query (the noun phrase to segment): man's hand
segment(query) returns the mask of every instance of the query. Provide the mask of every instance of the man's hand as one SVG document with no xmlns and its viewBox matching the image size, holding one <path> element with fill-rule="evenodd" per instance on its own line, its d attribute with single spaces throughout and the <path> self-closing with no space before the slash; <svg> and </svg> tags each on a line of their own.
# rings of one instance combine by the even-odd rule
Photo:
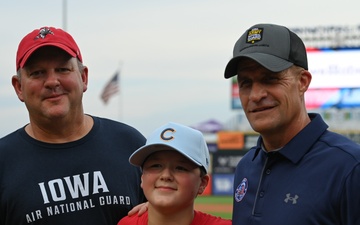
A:
<svg viewBox="0 0 360 225">
<path fill-rule="evenodd" d="M 140 216 L 146 212 L 148 208 L 148 202 L 144 202 L 146 203 L 142 203 L 134 207 L 128 212 L 128 216 L 131 216 L 137 213 L 138 216 Z"/>
</svg>

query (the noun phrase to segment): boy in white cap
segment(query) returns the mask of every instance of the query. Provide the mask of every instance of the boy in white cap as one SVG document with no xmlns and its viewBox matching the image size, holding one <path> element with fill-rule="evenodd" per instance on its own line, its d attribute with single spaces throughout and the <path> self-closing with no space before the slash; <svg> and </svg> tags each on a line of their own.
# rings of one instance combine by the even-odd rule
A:
<svg viewBox="0 0 360 225">
<path fill-rule="evenodd" d="M 217 217 L 194 210 L 194 200 L 198 194 L 202 194 L 208 183 L 209 179 L 208 171 L 209 169 L 209 152 L 205 141 L 201 132 L 186 126 L 171 122 L 156 129 L 147 140 L 146 145 L 135 151 L 129 158 L 130 163 L 134 165 L 142 168 L 141 186 L 148 201 L 148 211 L 140 216 L 135 215 L 124 217 L 117 225 L 144 224 L 168 225 L 173 224 L 180 225 L 184 224 L 189 225 L 213 224 L 222 225 L 230 225 L 232 221 Z"/>
</svg>

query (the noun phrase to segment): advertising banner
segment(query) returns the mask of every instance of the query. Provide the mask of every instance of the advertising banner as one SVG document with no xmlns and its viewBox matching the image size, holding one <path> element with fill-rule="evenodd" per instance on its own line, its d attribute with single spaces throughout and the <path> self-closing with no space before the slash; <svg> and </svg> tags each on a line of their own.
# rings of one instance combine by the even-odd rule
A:
<svg viewBox="0 0 360 225">
<path fill-rule="evenodd" d="M 356 108 L 360 107 L 360 66 L 359 62 L 360 54 L 360 26 L 338 26 L 328 25 L 330 26 L 300 27 L 291 28 L 304 42 L 307 49 L 309 71 L 312 75 L 312 80 L 309 88 L 305 95 L 305 101 L 307 109 L 348 108 Z M 236 76 L 231 79 L 231 105 L 232 109 L 241 109 L 242 107 L 239 98 Z"/>
<path fill-rule="evenodd" d="M 212 154 L 213 156 L 212 165 L 212 173 L 227 173 L 231 174 L 235 172 L 236 167 L 238 163 L 246 152 L 248 152 L 246 150 L 238 151 L 234 151 L 230 150 L 226 151 L 222 151 L 218 151 Z"/>
<path fill-rule="evenodd" d="M 234 174 L 213 174 L 212 181 L 212 194 L 215 195 L 232 195 L 233 193 L 233 188 Z"/>
</svg>

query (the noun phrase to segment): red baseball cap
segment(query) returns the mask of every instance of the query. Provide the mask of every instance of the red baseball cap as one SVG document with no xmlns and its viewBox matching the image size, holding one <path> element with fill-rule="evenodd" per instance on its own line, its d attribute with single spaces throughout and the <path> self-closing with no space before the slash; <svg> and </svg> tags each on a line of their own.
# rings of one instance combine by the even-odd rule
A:
<svg viewBox="0 0 360 225">
<path fill-rule="evenodd" d="M 52 27 L 43 27 L 33 31 L 25 36 L 21 41 L 18 47 L 16 59 L 16 70 L 23 68 L 26 62 L 33 52 L 41 47 L 46 46 L 54 46 L 60 48 L 65 51 L 73 57 L 78 58 L 82 63 L 82 58 L 80 50 L 72 36 L 68 33 L 61 29 Z"/>
</svg>

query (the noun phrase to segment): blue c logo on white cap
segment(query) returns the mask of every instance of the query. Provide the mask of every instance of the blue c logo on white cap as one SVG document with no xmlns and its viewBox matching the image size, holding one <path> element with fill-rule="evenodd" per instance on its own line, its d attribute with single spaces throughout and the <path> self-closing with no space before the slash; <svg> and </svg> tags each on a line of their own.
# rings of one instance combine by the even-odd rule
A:
<svg viewBox="0 0 360 225">
<path fill-rule="evenodd" d="M 171 128 L 166 128 L 168 129 L 163 130 L 160 135 L 160 138 L 163 140 L 168 141 L 174 139 L 174 136 L 173 138 L 172 133 L 176 132 L 175 129 Z M 171 135 L 169 136 L 166 135 L 167 132 L 171 132 Z"/>
</svg>

